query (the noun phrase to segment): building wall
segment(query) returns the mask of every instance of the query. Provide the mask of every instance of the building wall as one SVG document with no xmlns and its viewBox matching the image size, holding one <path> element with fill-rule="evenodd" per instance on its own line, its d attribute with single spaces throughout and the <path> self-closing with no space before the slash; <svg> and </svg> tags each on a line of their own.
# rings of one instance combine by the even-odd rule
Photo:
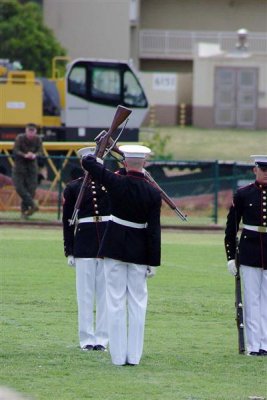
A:
<svg viewBox="0 0 267 400">
<path fill-rule="evenodd" d="M 192 101 L 192 83 L 193 81 L 192 74 L 185 74 L 157 72 L 142 72 L 140 75 L 140 79 L 147 95 L 149 99 L 152 110 L 153 117 L 149 113 L 144 125 L 162 124 L 160 125 L 171 126 L 179 124 L 179 105 L 183 104 L 191 105 Z"/>
<path fill-rule="evenodd" d="M 249 59 L 237 59 L 224 57 L 196 59 L 194 63 L 194 70 L 193 105 L 210 106 L 214 103 L 214 71 L 217 66 L 224 67 L 237 67 L 242 68 L 246 67 L 257 68 L 259 69 L 259 80 L 258 93 L 259 91 L 258 103 L 259 107 L 263 107 L 267 108 L 267 68 L 266 70 L 267 61 L 266 57 L 254 56 Z"/>
<path fill-rule="evenodd" d="M 216 31 L 235 31 L 240 28 L 245 28 L 252 31 L 261 32 L 265 32 L 267 25 L 267 0 L 179 0 L 141 0 L 140 29 L 192 30 L 193 31 L 199 30 Z"/>
<path fill-rule="evenodd" d="M 247 58 L 234 58 L 227 56 L 223 56 L 206 58 L 196 58 L 194 61 L 193 84 L 193 125 L 205 128 L 214 128 L 214 89 L 215 67 L 235 67 L 244 68 L 249 67 L 258 69 L 258 93 L 257 116 L 256 129 L 267 129 L 267 68 L 266 70 L 267 58 L 264 56 L 253 55 Z"/>
<path fill-rule="evenodd" d="M 156 73 L 173 73 L 178 75 L 176 95 L 159 93 L 155 90 L 150 90 L 150 83 L 145 83 L 149 100 L 152 105 L 157 105 L 158 113 L 158 119 L 161 124 L 176 124 L 177 118 L 177 109 L 185 96 L 187 103 L 192 104 L 193 91 L 196 110 L 193 115 L 198 115 L 201 107 L 202 115 L 207 114 L 207 120 L 211 120 L 213 113 L 211 106 L 213 99 L 213 87 L 204 79 L 198 79 L 198 83 L 192 87 L 192 72 L 195 78 L 195 67 L 193 72 L 193 60 L 171 60 L 139 59 L 139 29 L 153 29 L 199 31 L 235 31 L 240 28 L 245 28 L 249 31 L 265 32 L 267 25 L 267 0 L 140 0 L 43 0 L 44 19 L 46 23 L 54 32 L 57 38 L 66 49 L 71 58 L 86 57 L 98 58 L 127 59 L 132 58 L 137 69 L 149 75 Z M 198 67 L 198 76 L 213 76 L 213 67 L 207 64 Z M 134 15 L 134 7 L 137 7 L 136 17 L 134 21 L 129 18 L 132 11 Z M 184 81 L 184 85 L 179 84 Z M 164 101 L 168 97 L 168 102 Z M 191 76 L 191 80 L 187 77 Z"/>
<path fill-rule="evenodd" d="M 130 55 L 130 40 L 129 17 L 129 0 L 67 0 L 43 0 L 44 19 L 46 23 L 54 32 L 57 38 L 63 46 L 67 49 L 68 55 L 72 58 L 86 57 L 99 58 L 122 59 L 129 59 Z"/>
<path fill-rule="evenodd" d="M 128 59 L 132 58 L 137 68 L 146 69 L 151 60 L 139 60 L 138 54 L 139 48 L 139 43 L 138 39 L 139 29 L 154 29 L 199 31 L 235 31 L 242 27 L 254 32 L 266 32 L 267 22 L 267 0 L 180 0 L 52 0 L 43 0 L 44 19 L 47 25 L 52 29 L 59 40 L 72 58 L 81 57 L 86 57 Z M 136 8 L 136 17 L 134 21 L 130 20 L 130 15 Z M 183 65 L 180 61 L 177 65 Z"/>
</svg>

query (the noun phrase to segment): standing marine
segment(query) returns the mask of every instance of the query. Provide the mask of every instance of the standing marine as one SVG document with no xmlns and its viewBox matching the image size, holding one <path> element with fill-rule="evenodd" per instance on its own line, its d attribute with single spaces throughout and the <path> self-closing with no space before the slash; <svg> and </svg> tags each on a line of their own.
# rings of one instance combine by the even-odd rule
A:
<svg viewBox="0 0 267 400">
<path fill-rule="evenodd" d="M 119 148 L 124 155 L 125 159 L 124 163 L 126 171 L 124 175 L 113 173 L 99 163 L 95 157 L 88 155 L 82 159 L 82 165 L 94 179 L 103 184 L 107 189 L 110 197 L 111 213 L 98 255 L 104 258 L 104 266 L 106 282 L 109 347 L 112 363 L 119 366 L 129 365 L 134 366 L 140 363 L 143 351 L 145 324 L 148 297 L 147 286 L 147 278 L 153 276 L 160 265 L 161 255 L 161 233 L 160 222 L 161 196 L 159 191 L 145 179 L 143 169 L 150 149 L 144 146 L 134 145 L 126 145 Z"/>
<path fill-rule="evenodd" d="M 106 288 L 104 272 L 103 259 L 98 257 L 99 248 L 105 231 L 110 212 L 109 197 L 107 193 L 106 188 L 95 180 L 92 180 L 86 188 L 78 213 L 78 218 L 75 224 L 70 223 L 76 203 L 84 178 L 82 177 L 70 182 L 66 187 L 64 191 L 63 214 L 63 228 L 64 248 L 65 256 L 68 257 L 68 265 L 75 267 L 76 273 L 76 290 L 78 310 L 78 327 L 79 341 L 81 349 L 88 351 L 92 350 L 105 351 L 108 343 L 106 304 Z M 78 151 L 80 158 L 86 154 L 94 154 L 94 148 L 84 148 Z"/>
<path fill-rule="evenodd" d="M 240 270 L 243 282 L 244 294 L 244 324 L 246 340 L 247 354 L 251 356 L 267 356 L 267 155 L 260 155 L 258 156 L 250 156 L 254 159 L 255 165 L 253 169 L 256 178 L 254 182 L 237 190 L 234 196 L 232 205 L 228 213 L 225 234 L 225 246 L 228 270 L 232 275 L 236 275 L 237 271 L 235 258 L 236 254 L 236 239 L 240 226 L 242 230 L 239 245 Z"/>
</svg>

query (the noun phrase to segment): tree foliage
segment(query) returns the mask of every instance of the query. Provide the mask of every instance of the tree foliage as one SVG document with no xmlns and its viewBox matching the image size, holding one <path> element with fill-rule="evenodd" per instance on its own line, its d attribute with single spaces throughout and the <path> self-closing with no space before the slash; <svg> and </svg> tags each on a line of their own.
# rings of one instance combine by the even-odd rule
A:
<svg viewBox="0 0 267 400">
<path fill-rule="evenodd" d="M 42 11 L 39 5 L 31 1 L 24 4 L 19 3 L 18 0 L 0 0 L 0 58 L 5 58 L 11 61 L 19 61 L 25 70 L 34 70 L 38 76 L 49 76 L 51 73 L 51 66 L 53 57 L 66 55 L 66 51 L 55 38 L 52 31 L 44 25 L 43 20 Z"/>
</svg>

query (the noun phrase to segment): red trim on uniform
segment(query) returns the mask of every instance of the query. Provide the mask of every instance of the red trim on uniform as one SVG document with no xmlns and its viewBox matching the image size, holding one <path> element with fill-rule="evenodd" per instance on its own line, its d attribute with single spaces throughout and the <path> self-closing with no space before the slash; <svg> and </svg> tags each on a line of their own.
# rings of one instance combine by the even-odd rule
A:
<svg viewBox="0 0 267 400">
<path fill-rule="evenodd" d="M 130 176 L 137 179 L 146 180 L 144 174 L 142 172 L 134 170 L 129 170 L 128 172 L 127 170 L 127 175 L 125 176 Z"/>
</svg>

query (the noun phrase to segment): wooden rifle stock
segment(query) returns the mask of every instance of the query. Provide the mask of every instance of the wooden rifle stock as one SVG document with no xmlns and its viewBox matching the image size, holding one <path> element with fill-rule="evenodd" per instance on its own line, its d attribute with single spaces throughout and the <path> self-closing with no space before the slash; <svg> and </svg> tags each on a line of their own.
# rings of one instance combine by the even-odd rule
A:
<svg viewBox="0 0 267 400">
<path fill-rule="evenodd" d="M 97 143 L 96 147 L 95 156 L 102 159 L 108 146 L 109 146 L 112 135 L 118 128 L 128 117 L 131 113 L 133 111 L 129 109 L 119 105 L 114 116 L 111 126 L 107 132 L 106 131 L 102 131 L 95 139 L 96 143 Z"/>
<path fill-rule="evenodd" d="M 245 352 L 244 328 L 243 313 L 242 292 L 241 286 L 240 267 L 239 256 L 238 237 L 236 237 L 236 255 L 235 260 L 236 264 L 237 272 L 235 276 L 235 300 L 236 316 L 236 320 L 238 332 L 238 346 L 239 354 L 244 354 Z"/>
<path fill-rule="evenodd" d="M 120 105 L 119 105 L 116 110 L 111 126 L 107 132 L 105 130 L 100 133 L 95 139 L 96 143 L 96 149 L 94 154 L 96 158 L 97 157 L 102 159 L 107 149 L 110 144 L 110 140 L 113 134 L 118 128 L 128 117 L 131 113 L 133 111 Z M 69 222 L 70 226 L 75 224 L 77 218 L 81 203 L 83 199 L 86 187 L 88 187 L 91 181 L 90 174 L 86 172 L 80 191 L 75 204 L 73 214 L 71 219 Z"/>
</svg>

